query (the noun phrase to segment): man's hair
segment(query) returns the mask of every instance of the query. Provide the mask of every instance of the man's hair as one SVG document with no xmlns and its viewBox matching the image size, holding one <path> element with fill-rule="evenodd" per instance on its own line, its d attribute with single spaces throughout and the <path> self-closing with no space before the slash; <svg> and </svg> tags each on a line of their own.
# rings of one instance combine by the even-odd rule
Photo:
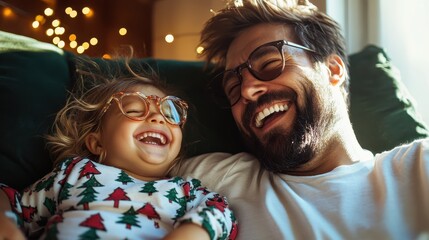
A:
<svg viewBox="0 0 429 240">
<path fill-rule="evenodd" d="M 229 47 L 233 40 L 244 30 L 248 28 L 262 23 L 283 24 L 291 27 L 294 31 L 297 42 L 316 51 L 316 53 L 308 53 L 311 55 L 313 62 L 323 61 L 331 54 L 336 54 L 340 56 L 344 62 L 347 69 L 348 63 L 344 39 L 341 32 L 340 26 L 329 16 L 317 10 L 317 8 L 307 0 L 231 0 L 227 2 L 226 7 L 217 12 L 205 25 L 201 35 L 201 44 L 204 48 L 203 55 L 208 63 L 214 63 L 217 68 L 225 68 L 226 55 Z M 344 86 L 346 93 L 348 90 L 348 80 L 347 76 Z"/>
</svg>

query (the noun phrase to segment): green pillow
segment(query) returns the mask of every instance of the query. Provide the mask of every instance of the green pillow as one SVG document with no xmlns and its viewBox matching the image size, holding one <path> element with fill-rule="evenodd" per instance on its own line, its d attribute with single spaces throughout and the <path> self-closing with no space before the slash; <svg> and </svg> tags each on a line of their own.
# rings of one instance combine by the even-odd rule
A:
<svg viewBox="0 0 429 240">
<path fill-rule="evenodd" d="M 361 145 L 365 148 L 375 153 L 390 149 L 400 144 L 409 142 L 416 139 L 429 136 L 428 128 L 424 123 L 417 111 L 413 99 L 402 82 L 399 71 L 393 64 L 383 49 L 370 45 L 365 48 L 360 52 L 350 56 L 350 100 L 351 104 L 350 109 L 350 115 L 354 130 Z"/>
</svg>

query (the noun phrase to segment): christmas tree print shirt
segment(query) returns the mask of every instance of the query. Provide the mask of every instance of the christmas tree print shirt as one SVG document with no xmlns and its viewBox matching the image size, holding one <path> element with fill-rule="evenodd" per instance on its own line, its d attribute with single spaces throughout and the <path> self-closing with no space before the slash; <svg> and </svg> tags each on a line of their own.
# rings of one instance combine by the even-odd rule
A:
<svg viewBox="0 0 429 240">
<path fill-rule="evenodd" d="M 153 181 L 142 181 L 130 176 L 120 169 L 94 162 L 89 159 L 76 157 L 62 162 L 58 167 L 24 191 L 22 195 L 4 185 L 0 185 L 1 189 L 8 195 L 13 209 L 18 215 L 18 224 L 22 224 L 26 235 L 31 238 L 52 239 L 161 239 L 174 228 L 185 222 L 190 222 L 200 225 L 206 229 L 212 239 L 235 239 L 237 232 L 237 222 L 224 197 L 203 187 L 198 179 L 175 177 Z"/>
</svg>

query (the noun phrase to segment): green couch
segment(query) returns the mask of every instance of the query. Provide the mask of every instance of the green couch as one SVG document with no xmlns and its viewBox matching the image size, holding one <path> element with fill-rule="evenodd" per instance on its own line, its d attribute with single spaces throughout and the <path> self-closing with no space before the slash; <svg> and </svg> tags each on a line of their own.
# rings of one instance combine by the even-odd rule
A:
<svg viewBox="0 0 429 240">
<path fill-rule="evenodd" d="M 49 171 L 52 167 L 43 136 L 50 131 L 55 114 L 63 105 L 67 96 L 67 91 L 74 85 L 76 55 L 58 48 L 51 44 L 41 42 L 27 37 L 0 31 L 0 110 L 1 114 L 0 131 L 0 181 L 18 189 L 22 189 Z M 375 46 L 368 46 L 360 52 L 350 56 L 351 94 L 350 114 L 355 131 L 362 146 L 374 152 L 380 152 L 414 139 L 429 136 L 429 132 L 419 116 L 407 91 L 401 82 L 399 73 L 383 50 Z M 229 111 L 217 108 L 206 89 L 207 82 L 215 76 L 204 69 L 204 63 L 198 61 L 192 62 L 148 58 L 133 60 L 148 63 L 168 82 L 181 88 L 185 94 L 185 98 L 194 105 L 190 112 L 190 118 L 185 131 L 185 138 L 188 157 L 208 152 L 221 151 L 234 153 L 246 150 L 241 143 L 239 135 Z"/>
</svg>

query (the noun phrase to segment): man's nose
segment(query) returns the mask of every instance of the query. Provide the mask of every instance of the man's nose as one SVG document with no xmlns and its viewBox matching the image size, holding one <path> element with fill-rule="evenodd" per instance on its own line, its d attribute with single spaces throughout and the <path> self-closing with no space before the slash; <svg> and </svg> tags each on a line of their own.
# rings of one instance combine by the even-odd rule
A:
<svg viewBox="0 0 429 240">
<path fill-rule="evenodd" d="M 259 80 L 252 75 L 249 71 L 248 69 L 243 69 L 242 72 L 241 96 L 245 102 L 252 101 L 256 101 L 259 97 L 267 92 L 267 86 L 266 82 Z"/>
</svg>

